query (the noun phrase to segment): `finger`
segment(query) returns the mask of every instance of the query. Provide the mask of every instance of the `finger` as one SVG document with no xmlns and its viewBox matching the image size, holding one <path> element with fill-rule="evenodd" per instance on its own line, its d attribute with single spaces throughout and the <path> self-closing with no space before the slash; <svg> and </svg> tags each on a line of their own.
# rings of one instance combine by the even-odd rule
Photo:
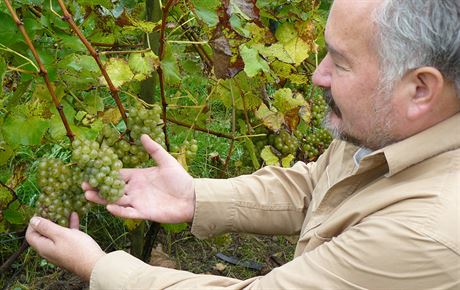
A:
<svg viewBox="0 0 460 290">
<path fill-rule="evenodd" d="M 83 182 L 81 185 L 81 189 L 82 187 L 83 191 L 91 191 L 89 190 L 95 191 L 96 189 L 91 186 L 88 182 Z"/>
<path fill-rule="evenodd" d="M 42 235 L 32 227 L 30 223 L 27 229 L 26 234 L 25 236 L 28 243 L 35 249 L 40 252 L 42 252 L 52 248 L 54 244 L 54 242 L 50 239 Z"/>
<path fill-rule="evenodd" d="M 77 229 L 78 231 L 80 223 L 78 213 L 74 212 L 72 212 L 69 218 L 69 228 L 73 229 Z"/>
<path fill-rule="evenodd" d="M 32 217 L 29 223 L 29 226 L 39 234 L 52 240 L 55 240 L 56 237 L 60 235 L 65 228 L 58 225 L 52 222 L 51 221 L 40 217 L 36 216 Z"/>
<path fill-rule="evenodd" d="M 85 192 L 85 198 L 89 201 L 99 204 L 104 205 L 106 205 L 108 202 L 100 196 L 99 195 L 96 191 L 90 190 Z"/>
<path fill-rule="evenodd" d="M 144 134 L 141 137 L 141 141 L 145 149 L 157 163 L 160 166 L 165 166 L 177 163 L 176 159 L 167 152 L 162 146 L 151 139 L 148 135 Z"/>
<path fill-rule="evenodd" d="M 138 212 L 134 208 L 130 207 L 125 207 L 114 204 L 110 204 L 106 206 L 106 208 L 112 215 L 125 218 L 138 219 L 140 219 L 141 218 Z"/>
</svg>

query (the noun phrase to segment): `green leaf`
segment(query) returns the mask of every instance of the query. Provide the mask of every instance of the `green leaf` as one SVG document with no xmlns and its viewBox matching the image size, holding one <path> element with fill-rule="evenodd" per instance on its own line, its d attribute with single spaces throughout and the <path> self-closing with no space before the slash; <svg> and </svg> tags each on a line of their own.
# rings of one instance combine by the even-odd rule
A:
<svg viewBox="0 0 460 290">
<path fill-rule="evenodd" d="M 161 62 L 161 66 L 167 82 L 172 84 L 177 83 L 179 83 L 181 80 L 180 72 L 176 57 L 173 52 L 172 47 L 166 44 L 165 49 L 165 53 L 164 58 Z"/>
<path fill-rule="evenodd" d="M 10 202 L 13 200 L 13 196 L 9 190 L 3 186 L 0 186 L 0 209 L 1 209 L 5 208 L 8 204 Z"/>
<path fill-rule="evenodd" d="M 86 111 L 90 114 L 95 115 L 99 112 L 105 111 L 104 110 L 104 104 L 103 99 L 99 96 L 98 91 L 92 90 L 94 91 L 86 92 L 82 92 L 81 96 L 84 100 L 85 107 Z"/>
<path fill-rule="evenodd" d="M 159 59 L 152 51 L 150 51 L 144 54 L 138 53 L 132 53 L 129 58 L 128 63 L 131 70 L 137 75 L 139 74 L 145 77 L 141 80 L 146 78 L 152 74 L 156 70 L 160 64 Z"/>
<path fill-rule="evenodd" d="M 115 87 L 119 87 L 133 79 L 134 75 L 125 59 L 117 58 L 112 58 L 106 63 L 105 68 L 112 82 Z M 106 81 L 101 75 L 100 80 L 101 84 L 107 85 Z"/>
<path fill-rule="evenodd" d="M 20 210 L 19 205 L 20 205 L 18 200 L 16 200 L 6 209 L 3 212 L 4 217 L 9 223 L 18 225 L 26 223 L 25 222 L 25 217 L 21 211 Z"/>
<path fill-rule="evenodd" d="M 4 95 L 3 94 L 3 80 L 7 70 L 7 66 L 6 62 L 4 58 L 0 56 L 0 96 Z"/>
<path fill-rule="evenodd" d="M 245 65 L 244 70 L 248 76 L 249 77 L 253 77 L 257 75 L 260 71 L 267 72 L 271 71 L 268 65 L 268 64 L 265 60 L 261 58 L 257 50 L 253 48 L 249 48 L 245 45 L 241 45 L 243 46 L 240 46 L 240 52 Z"/>
<path fill-rule="evenodd" d="M 0 43 L 10 47 L 16 43 L 19 42 L 23 42 L 23 38 L 20 34 L 15 23 L 12 19 L 12 18 L 9 14 L 1 13 L 0 14 L 0 21 L 1 25 L 0 34 Z"/>
<path fill-rule="evenodd" d="M 35 116 L 31 117 L 26 117 L 23 115 L 9 115 L 6 119 L 1 129 L 6 142 L 13 145 L 36 145 L 40 144 L 42 138 L 46 132 L 50 125 L 49 121 Z"/>
<path fill-rule="evenodd" d="M 18 105 L 19 105 L 20 101 L 23 96 L 28 90 L 32 82 L 32 79 L 31 79 L 19 83 L 19 84 L 16 90 L 13 95 L 8 98 L 6 102 L 6 107 L 8 110 L 12 110 L 14 108 Z"/>
<path fill-rule="evenodd" d="M 209 26 L 212 27 L 216 26 L 219 20 L 217 12 L 217 9 L 221 6 L 222 2 L 218 0 L 191 0 L 192 5 L 194 6 L 194 10 L 197 16 Z"/>
<path fill-rule="evenodd" d="M 5 143 L 0 145 L 0 166 L 1 166 L 5 165 L 14 154 L 14 151 L 12 147 L 8 144 Z"/>
<path fill-rule="evenodd" d="M 266 145 L 261 152 L 261 158 L 264 160 L 265 164 L 270 166 L 271 165 L 279 166 L 279 158 L 272 152 L 271 147 L 272 146 Z"/>
<path fill-rule="evenodd" d="M 172 233 L 178 233 L 182 232 L 186 230 L 188 226 L 187 223 L 181 223 L 179 224 L 161 224 L 161 227 L 165 229 L 167 232 Z"/>
<path fill-rule="evenodd" d="M 282 167 L 287 168 L 291 167 L 291 165 L 293 161 L 296 158 L 291 154 L 290 154 L 285 157 L 281 159 L 281 163 Z"/>
</svg>

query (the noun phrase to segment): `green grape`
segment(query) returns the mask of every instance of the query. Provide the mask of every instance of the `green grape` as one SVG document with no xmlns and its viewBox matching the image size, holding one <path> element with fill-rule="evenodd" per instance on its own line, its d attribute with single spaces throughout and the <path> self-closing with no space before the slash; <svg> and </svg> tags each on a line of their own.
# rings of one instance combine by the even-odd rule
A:
<svg viewBox="0 0 460 290">
<path fill-rule="evenodd" d="M 122 162 L 111 148 L 104 144 L 100 145 L 97 141 L 80 140 L 76 139 L 72 144 L 74 151 L 72 155 L 72 160 L 77 163 L 78 166 L 83 169 L 83 180 L 87 181 L 92 187 L 97 187 L 101 196 L 110 202 L 114 202 L 123 196 L 124 192 L 124 186 L 114 188 L 113 185 L 116 179 L 124 185 L 122 178 L 119 171 L 123 166 Z M 81 155 L 75 155 L 75 151 L 81 152 L 85 152 Z"/>
<path fill-rule="evenodd" d="M 82 176 L 81 169 L 77 167 L 71 167 L 70 164 L 65 164 L 61 159 L 44 159 L 39 162 L 37 174 L 39 187 L 41 191 L 36 204 L 36 213 L 39 215 L 54 221 L 63 226 L 68 226 L 68 222 L 70 214 L 75 211 L 81 215 L 85 214 L 90 208 L 90 204 L 85 200 L 83 192 L 80 186 L 83 180 Z"/>
</svg>

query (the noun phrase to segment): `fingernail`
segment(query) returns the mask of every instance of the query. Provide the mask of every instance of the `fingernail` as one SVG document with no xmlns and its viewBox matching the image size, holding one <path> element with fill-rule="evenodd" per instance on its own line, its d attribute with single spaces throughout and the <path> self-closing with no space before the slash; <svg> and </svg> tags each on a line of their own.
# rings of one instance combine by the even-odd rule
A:
<svg viewBox="0 0 460 290">
<path fill-rule="evenodd" d="M 32 217 L 30 221 L 30 224 L 32 224 L 32 226 L 37 227 L 40 222 L 40 220 L 36 217 Z"/>
</svg>

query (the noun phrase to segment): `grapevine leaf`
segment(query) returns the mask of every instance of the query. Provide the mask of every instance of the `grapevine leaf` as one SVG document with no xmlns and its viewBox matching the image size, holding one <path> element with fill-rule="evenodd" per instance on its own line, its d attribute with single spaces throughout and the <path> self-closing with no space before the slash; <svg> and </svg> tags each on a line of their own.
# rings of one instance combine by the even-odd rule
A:
<svg viewBox="0 0 460 290">
<path fill-rule="evenodd" d="M 2 209 L 6 207 L 13 199 L 13 196 L 9 190 L 3 186 L 0 186 L 0 209 Z"/>
<path fill-rule="evenodd" d="M 6 107 L 8 110 L 12 110 L 14 108 L 19 104 L 22 97 L 28 90 L 31 83 L 32 83 L 32 79 L 21 82 L 20 84 L 19 84 L 16 90 L 12 96 L 8 98 L 6 103 Z"/>
<path fill-rule="evenodd" d="M 245 45 L 240 46 L 240 52 L 244 62 L 245 66 L 244 65 L 244 70 L 248 76 L 249 77 L 251 78 L 255 76 L 260 72 L 258 71 L 262 71 L 267 73 L 270 69 L 267 62 L 263 59 L 260 56 L 257 50 L 253 48 L 249 48 Z"/>
<path fill-rule="evenodd" d="M 208 25 L 212 27 L 216 26 L 219 20 L 217 12 L 218 6 L 219 8 L 222 2 L 218 0 L 191 0 L 191 2 L 194 8 L 194 11 L 198 17 Z"/>
<path fill-rule="evenodd" d="M 231 14 L 236 14 L 240 15 L 246 20 L 254 20 L 259 18 L 259 11 L 255 5 L 255 1 L 249 0 L 230 0 L 230 4 Z"/>
<path fill-rule="evenodd" d="M 259 108 L 256 112 L 256 117 L 261 120 L 266 127 L 274 131 L 278 131 L 281 127 L 284 122 L 284 117 L 282 113 L 274 111 L 271 111 L 266 105 L 262 103 Z"/>
<path fill-rule="evenodd" d="M 310 47 L 308 43 L 298 35 L 297 31 L 293 23 L 286 23 L 283 24 L 276 30 L 275 35 L 276 37 L 283 46 L 283 48 L 289 57 L 288 62 L 283 56 L 282 58 L 280 54 L 276 54 L 279 59 L 289 63 L 293 63 L 297 66 L 309 56 Z M 280 47 L 277 47 L 276 51 L 280 51 Z M 274 51 L 270 52 L 274 54 Z"/>
<path fill-rule="evenodd" d="M 26 219 L 22 212 L 20 210 L 20 204 L 18 200 L 17 200 L 12 203 L 11 203 L 9 207 L 3 211 L 3 213 L 5 220 L 12 224 L 17 224 L 15 225 L 24 224 Z"/>
<path fill-rule="evenodd" d="M 118 109 L 119 108 L 110 108 L 106 110 L 103 113 L 102 119 L 103 123 L 108 123 L 117 124 L 120 122 L 121 118 L 121 114 Z"/>
<path fill-rule="evenodd" d="M 16 26 L 10 15 L 3 13 L 0 12 L 0 23 L 2 23 L 2 27 L 0 30 L 0 43 L 10 47 L 16 43 L 19 42 L 23 42 L 23 38 L 20 34 L 19 31 Z"/>
<path fill-rule="evenodd" d="M 6 142 L 7 141 L 9 144 L 16 145 L 36 145 L 40 144 L 42 138 L 50 125 L 49 121 L 36 116 L 27 118 L 23 115 L 9 115 L 6 119 L 1 129 Z"/>
<path fill-rule="evenodd" d="M 231 108 L 233 103 L 232 98 L 235 104 L 235 108 L 239 110 L 251 110 L 257 108 L 261 103 L 261 99 L 256 95 L 260 94 L 260 89 L 261 85 L 256 78 L 251 80 L 246 77 L 245 74 L 238 74 L 235 78 L 226 80 L 221 82 L 212 97 L 221 100 L 227 108 Z"/>
<path fill-rule="evenodd" d="M 309 124 L 311 120 L 311 108 L 309 103 L 306 103 L 305 105 L 300 108 L 298 114 L 303 121 L 307 124 Z"/>
<path fill-rule="evenodd" d="M 94 115 L 104 110 L 104 104 L 103 99 L 99 96 L 98 92 L 93 90 L 94 91 L 86 92 L 82 92 L 82 96 L 84 100 L 85 108 L 88 113 Z"/>
<path fill-rule="evenodd" d="M 188 226 L 187 223 L 181 223 L 179 224 L 161 224 L 161 227 L 165 229 L 167 232 L 172 233 L 178 233 L 182 232 L 187 229 Z"/>
<path fill-rule="evenodd" d="M 145 33 L 152 33 L 156 27 L 160 26 L 161 21 L 156 23 L 154 22 L 140 20 L 132 17 L 128 16 L 129 21 L 132 26 L 128 26 L 124 28 L 124 32 L 135 31 L 139 31 Z"/>
<path fill-rule="evenodd" d="M 134 75 L 125 59 L 117 58 L 112 58 L 106 63 L 105 68 L 112 82 L 115 87 L 119 87 L 133 79 Z M 101 75 L 100 80 L 101 84 L 107 85 L 106 81 Z"/>
<path fill-rule="evenodd" d="M 255 147 L 251 139 L 249 138 L 245 138 L 245 144 L 251 158 L 252 163 L 254 168 L 260 168 L 260 164 L 258 159 L 256 155 L 256 152 Z"/>
<path fill-rule="evenodd" d="M 137 228 L 141 223 L 142 225 L 142 220 L 130 219 L 123 219 L 123 222 L 126 227 L 129 230 L 127 231 L 132 231 Z"/>
<path fill-rule="evenodd" d="M 294 95 L 291 90 L 290 88 L 281 88 L 274 93 L 273 98 L 274 99 L 273 104 L 280 112 L 284 113 L 293 109 L 304 105 L 307 103 L 304 99 L 302 95 L 298 93 Z"/>
<path fill-rule="evenodd" d="M 58 34 L 58 36 L 63 47 L 69 49 L 69 48 L 76 52 L 83 52 L 87 51 L 87 50 L 83 43 L 81 42 L 79 38 L 73 35 L 66 35 L 68 34 L 60 33 L 62 34 Z"/>
<path fill-rule="evenodd" d="M 151 51 L 148 52 L 144 54 L 136 53 L 131 54 L 128 61 L 129 66 L 134 73 L 144 75 L 146 79 L 146 77 L 151 75 L 153 71 L 157 69 L 160 64 L 158 56 L 157 56 Z"/>
<path fill-rule="evenodd" d="M 286 43 L 285 48 L 287 52 L 292 60 L 293 63 L 297 66 L 306 59 L 307 59 L 309 55 L 310 47 L 303 39 L 299 38 L 295 38 L 287 44 Z"/>
<path fill-rule="evenodd" d="M 285 112 L 284 117 L 285 123 L 291 131 L 294 131 L 297 127 L 300 121 L 299 111 L 300 107 L 296 107 L 289 111 Z"/>
<path fill-rule="evenodd" d="M 7 66 L 6 62 L 4 58 L 0 56 L 0 96 L 4 95 L 3 94 L 3 79 L 7 70 Z"/>
<path fill-rule="evenodd" d="M 279 166 L 279 158 L 272 152 L 271 147 L 272 146 L 267 145 L 262 149 L 261 153 L 261 157 L 267 165 L 274 165 Z"/>
<path fill-rule="evenodd" d="M 112 1 L 108 0 L 79 0 L 77 1 L 80 5 L 85 6 L 95 6 L 99 5 L 109 9 L 113 8 L 113 6 Z"/>
<path fill-rule="evenodd" d="M 176 57 L 173 52 L 171 46 L 166 45 L 165 47 L 165 51 L 164 58 L 161 62 L 161 64 L 162 70 L 168 83 L 174 84 L 180 82 L 181 80 L 180 72 Z"/>
<path fill-rule="evenodd" d="M 13 149 L 10 145 L 6 144 L 2 144 L 1 146 L 0 144 L 0 166 L 5 165 L 14 154 L 14 150 Z"/>
<path fill-rule="evenodd" d="M 281 163 L 282 167 L 287 168 L 291 167 L 291 165 L 293 161 L 296 158 L 291 154 L 290 154 L 285 157 L 281 159 Z"/>
</svg>

